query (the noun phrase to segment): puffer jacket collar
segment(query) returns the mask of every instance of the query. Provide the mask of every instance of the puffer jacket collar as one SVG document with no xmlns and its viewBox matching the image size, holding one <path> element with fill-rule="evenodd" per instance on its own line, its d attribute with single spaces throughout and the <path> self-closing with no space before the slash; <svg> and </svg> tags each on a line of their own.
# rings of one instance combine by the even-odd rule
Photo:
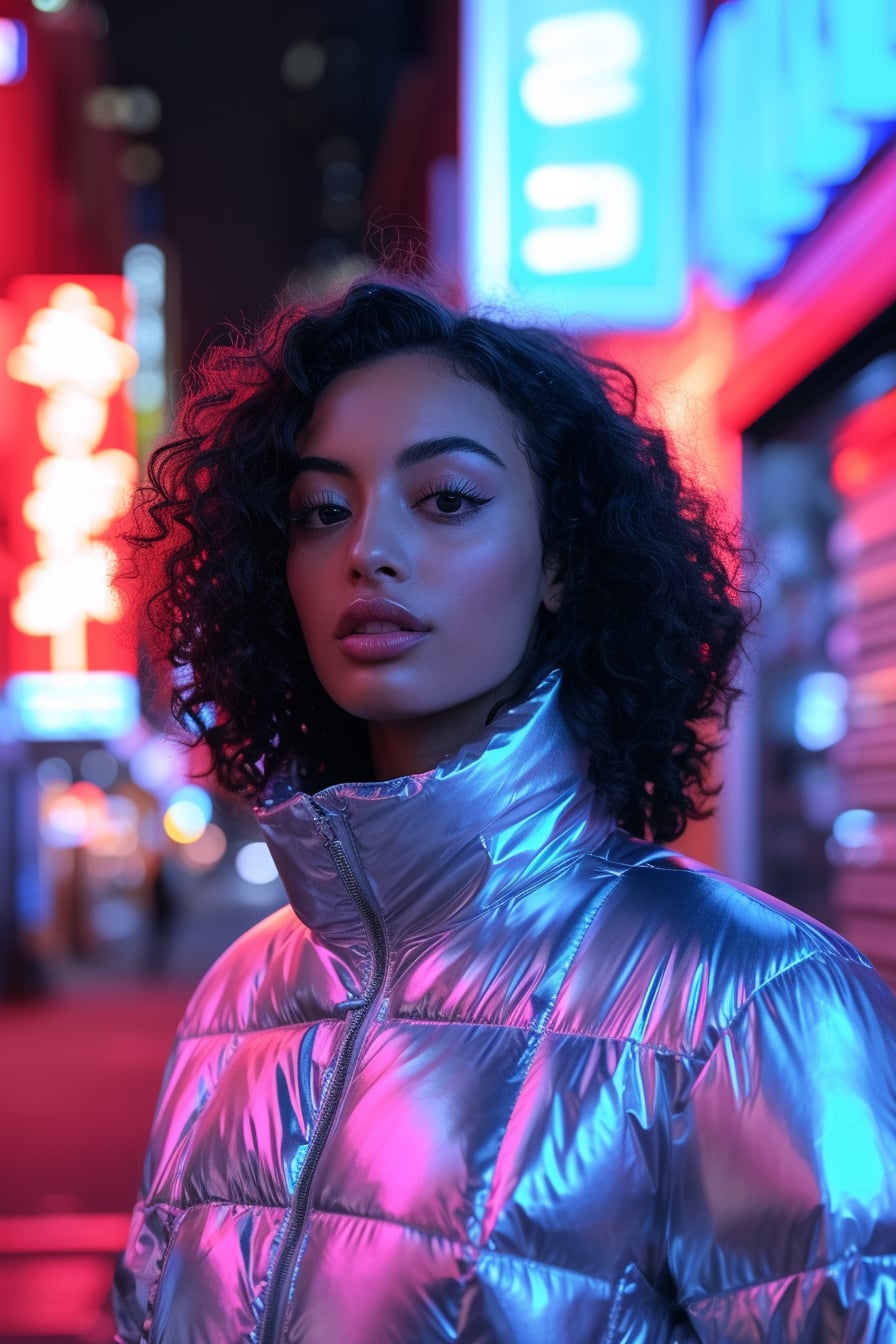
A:
<svg viewBox="0 0 896 1344">
<path fill-rule="evenodd" d="M 334 859 L 335 849 L 342 853 L 391 942 L 474 917 L 496 903 L 520 893 L 601 842 L 613 826 L 587 777 L 588 754 L 567 729 L 559 705 L 560 673 L 546 676 L 530 699 L 505 711 L 477 736 L 429 772 L 381 782 L 336 785 L 312 795 L 297 794 L 277 806 L 259 808 L 257 816 L 296 914 L 320 939 L 348 953 L 366 943 L 362 913 Z"/>
</svg>

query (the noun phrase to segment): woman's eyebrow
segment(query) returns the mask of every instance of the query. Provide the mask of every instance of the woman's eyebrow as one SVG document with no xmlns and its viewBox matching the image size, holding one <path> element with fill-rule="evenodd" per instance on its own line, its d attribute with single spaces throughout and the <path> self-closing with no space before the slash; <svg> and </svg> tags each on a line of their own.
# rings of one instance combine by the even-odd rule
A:
<svg viewBox="0 0 896 1344">
<path fill-rule="evenodd" d="M 477 441 L 463 436 L 445 436 L 415 442 L 402 449 L 396 460 L 396 468 L 403 470 L 442 455 L 455 452 L 465 452 L 479 455 L 505 470 L 505 465 L 501 458 L 493 451 Z M 298 458 L 297 474 L 316 472 L 346 478 L 352 477 L 354 473 L 347 463 L 324 456 L 309 455 Z"/>
<path fill-rule="evenodd" d="M 343 477 L 352 477 L 353 473 L 347 464 L 335 459 L 319 456 L 308 455 L 299 458 L 296 470 L 298 475 L 312 472 L 316 472 Z"/>
<path fill-rule="evenodd" d="M 424 440 L 411 444 L 399 453 L 396 463 L 399 470 L 404 469 L 444 454 L 455 452 L 467 452 L 481 456 L 504 469 L 505 464 L 497 454 L 477 441 L 463 436 L 447 436 Z"/>
</svg>

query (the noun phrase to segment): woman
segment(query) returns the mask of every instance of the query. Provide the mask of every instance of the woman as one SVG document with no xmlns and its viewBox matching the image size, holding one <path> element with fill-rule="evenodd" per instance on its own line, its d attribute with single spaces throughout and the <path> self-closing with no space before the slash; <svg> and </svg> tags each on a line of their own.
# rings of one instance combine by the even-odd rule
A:
<svg viewBox="0 0 896 1344">
<path fill-rule="evenodd" d="M 580 357 L 558 337 L 452 311 L 401 287 L 362 282 L 329 308 L 281 314 L 257 340 L 211 357 L 193 385 L 175 438 L 155 453 L 136 543 L 162 558 L 164 581 L 149 606 L 177 675 L 176 714 L 205 742 L 222 785 L 253 795 L 291 904 L 244 936 L 211 970 L 186 1011 L 163 1087 L 129 1245 L 116 1277 L 120 1340 L 339 1344 L 537 1341 L 628 1344 L 877 1341 L 896 1338 L 896 1002 L 863 957 L 840 938 L 791 909 L 660 848 L 707 808 L 709 756 L 734 695 L 732 665 L 743 634 L 735 551 L 673 466 L 662 434 L 638 424 L 624 376 Z"/>
</svg>

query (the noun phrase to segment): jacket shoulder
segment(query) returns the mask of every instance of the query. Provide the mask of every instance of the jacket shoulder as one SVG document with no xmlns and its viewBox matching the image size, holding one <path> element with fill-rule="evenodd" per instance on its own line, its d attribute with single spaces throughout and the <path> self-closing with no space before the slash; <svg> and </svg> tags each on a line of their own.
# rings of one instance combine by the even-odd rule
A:
<svg viewBox="0 0 896 1344">
<path fill-rule="evenodd" d="M 771 982 L 792 972 L 798 977 L 803 963 L 828 963 L 836 976 L 875 976 L 866 958 L 842 936 L 771 895 L 734 881 L 675 852 L 614 832 L 592 858 L 611 885 L 570 972 L 566 1005 L 576 1004 L 574 1019 L 582 1028 L 589 1018 L 598 1034 L 638 1041 L 672 1053 L 705 1058 L 739 1012 Z"/>
<path fill-rule="evenodd" d="M 701 932 L 714 935 L 710 941 L 717 954 L 729 946 L 743 953 L 749 948 L 762 979 L 779 972 L 787 963 L 814 954 L 827 955 L 868 966 L 867 960 L 851 943 L 824 924 L 773 895 L 726 876 L 675 851 L 616 832 L 610 836 L 601 857 L 619 873 L 619 898 L 633 904 L 647 903 L 656 918 L 669 920 L 669 933 L 691 936 Z"/>
<path fill-rule="evenodd" d="M 282 1024 L 293 963 L 307 937 L 307 931 L 289 906 L 284 906 L 257 923 L 232 943 L 203 976 L 187 1007 L 178 1034 L 182 1037 L 247 1031 Z"/>
</svg>

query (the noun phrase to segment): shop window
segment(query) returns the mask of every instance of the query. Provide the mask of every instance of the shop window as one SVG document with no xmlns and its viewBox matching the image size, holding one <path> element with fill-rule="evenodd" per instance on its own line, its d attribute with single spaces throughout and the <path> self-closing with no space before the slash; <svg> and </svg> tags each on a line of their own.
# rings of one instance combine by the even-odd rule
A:
<svg viewBox="0 0 896 1344">
<path fill-rule="evenodd" d="M 759 582 L 763 608 L 753 652 L 753 730 L 758 740 L 758 757 L 752 789 L 757 853 L 755 878 L 760 885 L 837 928 L 867 952 L 888 978 L 896 981 L 896 389 L 896 350 L 879 353 L 825 394 L 815 385 L 788 416 L 780 409 L 748 438 L 745 466 L 746 513 L 766 571 Z"/>
</svg>

